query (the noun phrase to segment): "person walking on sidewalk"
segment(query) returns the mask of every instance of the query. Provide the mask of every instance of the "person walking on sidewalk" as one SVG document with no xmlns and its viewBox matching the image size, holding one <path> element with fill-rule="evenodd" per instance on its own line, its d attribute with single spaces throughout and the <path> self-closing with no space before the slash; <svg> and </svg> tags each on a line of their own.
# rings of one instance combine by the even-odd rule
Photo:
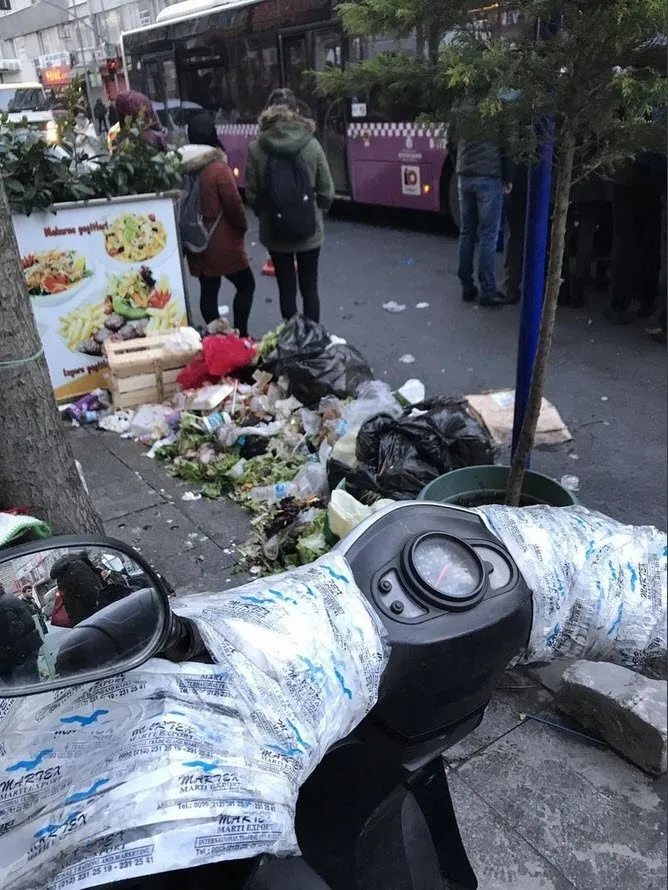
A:
<svg viewBox="0 0 668 890">
<path fill-rule="evenodd" d="M 100 97 L 98 98 L 94 106 L 94 115 L 98 125 L 98 132 L 100 136 L 106 135 L 108 131 L 107 118 L 107 107 Z"/>
<path fill-rule="evenodd" d="M 324 240 L 323 214 L 331 206 L 334 196 L 334 185 L 324 151 L 314 135 L 315 125 L 313 121 L 302 116 L 294 93 L 288 89 L 277 89 L 271 94 L 268 105 L 259 118 L 260 136 L 250 144 L 246 172 L 246 201 L 257 214 L 260 224 L 259 240 L 269 251 L 274 267 L 278 285 L 282 318 L 287 320 L 297 313 L 297 281 L 303 301 L 303 314 L 314 321 L 319 322 L 318 268 L 320 251 Z"/>
<path fill-rule="evenodd" d="M 226 156 L 215 129 L 214 120 L 208 112 L 201 112 L 194 116 L 188 124 L 189 144 L 181 148 L 183 174 L 199 175 L 201 207 L 204 224 L 211 233 L 207 247 L 202 253 L 186 253 L 191 274 L 200 280 L 200 310 L 205 322 L 209 324 L 219 318 L 218 299 L 223 276 L 237 288 L 233 304 L 233 324 L 242 337 L 248 336 L 248 323 L 255 291 L 255 281 L 244 244 L 247 224 L 244 206 Z"/>
<path fill-rule="evenodd" d="M 515 295 L 507 296 L 497 290 L 495 271 L 496 250 L 503 207 L 503 197 L 511 192 L 510 162 L 500 142 L 479 142 L 462 139 L 456 140 L 450 129 L 448 135 L 448 152 L 454 156 L 460 212 L 459 262 L 458 271 L 464 301 L 470 302 L 479 297 L 480 306 L 497 306 L 517 302 Z M 479 292 L 474 283 L 474 259 L 476 244 L 478 245 L 478 276 Z"/>
</svg>

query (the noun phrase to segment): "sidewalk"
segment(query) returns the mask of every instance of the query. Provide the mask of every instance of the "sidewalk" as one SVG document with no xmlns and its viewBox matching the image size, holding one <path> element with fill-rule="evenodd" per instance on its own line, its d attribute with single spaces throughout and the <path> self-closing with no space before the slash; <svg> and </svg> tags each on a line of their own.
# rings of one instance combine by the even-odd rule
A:
<svg viewBox="0 0 668 890">
<path fill-rule="evenodd" d="M 447 753 L 453 797 L 463 838 L 482 890 L 663 890 L 666 886 L 666 777 L 654 781 L 608 750 L 519 715 L 531 713 L 564 725 L 567 719 L 553 708 L 551 692 L 525 672 L 508 671 L 479 728 Z M 135 546 L 181 592 L 224 589 L 244 582 L 233 544 L 245 541 L 251 532 L 247 513 L 229 501 L 182 501 L 189 486 L 167 475 L 163 465 L 147 458 L 141 446 L 111 434 L 83 428 L 71 431 L 71 442 L 109 535 Z"/>
</svg>

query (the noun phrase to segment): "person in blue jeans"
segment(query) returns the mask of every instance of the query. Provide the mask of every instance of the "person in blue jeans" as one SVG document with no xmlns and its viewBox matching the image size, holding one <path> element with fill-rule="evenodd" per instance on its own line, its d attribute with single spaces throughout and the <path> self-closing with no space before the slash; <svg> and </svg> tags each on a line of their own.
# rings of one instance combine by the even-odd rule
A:
<svg viewBox="0 0 668 890">
<path fill-rule="evenodd" d="M 514 296 L 507 297 L 497 289 L 495 274 L 496 249 L 501 221 L 504 195 L 510 193 L 511 185 L 510 164 L 503 149 L 496 142 L 477 142 L 461 139 L 457 142 L 449 141 L 448 150 L 455 158 L 460 216 L 459 259 L 458 274 L 462 287 L 462 297 L 468 303 L 479 297 L 480 306 L 497 306 L 517 302 Z M 477 274 L 479 291 L 474 282 L 474 261 L 476 244 L 478 248 Z"/>
</svg>

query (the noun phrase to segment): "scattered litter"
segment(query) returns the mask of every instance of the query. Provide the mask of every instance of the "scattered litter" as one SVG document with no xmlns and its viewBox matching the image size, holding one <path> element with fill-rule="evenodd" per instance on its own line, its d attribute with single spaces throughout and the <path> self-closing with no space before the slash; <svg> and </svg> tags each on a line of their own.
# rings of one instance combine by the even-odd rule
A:
<svg viewBox="0 0 668 890">
<path fill-rule="evenodd" d="M 397 391 L 397 394 L 406 405 L 414 405 L 424 401 L 426 393 L 424 384 L 419 379 L 411 378 Z"/>
<path fill-rule="evenodd" d="M 189 399 L 187 403 L 187 409 L 193 411 L 212 411 L 220 405 L 234 390 L 234 386 L 228 383 L 204 386 L 194 393 Z"/>
<path fill-rule="evenodd" d="M 191 550 L 194 548 L 194 544 L 192 540 L 191 542 L 190 540 L 186 542 L 185 541 L 185 545 L 186 549 Z"/>
<path fill-rule="evenodd" d="M 413 355 L 409 354 L 404 354 L 399 358 L 399 362 L 406 364 L 411 364 L 415 362 L 415 359 Z"/>
<path fill-rule="evenodd" d="M 421 310 L 429 308 L 430 304 L 427 302 L 421 302 L 416 304 L 416 309 Z"/>
<path fill-rule="evenodd" d="M 218 306 L 219 313 L 221 316 L 225 316 L 229 314 L 230 309 L 228 305 Z"/>
<path fill-rule="evenodd" d="M 515 390 L 502 390 L 493 392 L 466 396 L 469 407 L 474 415 L 484 424 L 497 447 L 503 447 L 510 444 L 513 430 Z M 572 441 L 572 436 L 555 407 L 547 400 L 543 398 L 535 438 L 536 445 L 554 445 Z"/>
<path fill-rule="evenodd" d="M 189 539 L 194 539 L 198 537 L 198 535 L 195 531 L 194 533 L 189 533 L 188 536 Z"/>
<path fill-rule="evenodd" d="M 578 492 L 580 487 L 579 477 L 572 475 L 563 475 L 560 481 L 561 485 L 568 490 L 574 492 Z"/>
<path fill-rule="evenodd" d="M 133 411 L 120 410 L 101 419 L 98 423 L 99 428 L 120 435 L 128 432 L 130 427 L 130 422 L 133 415 Z"/>
<path fill-rule="evenodd" d="M 382 304 L 382 308 L 386 311 L 390 313 L 400 313 L 406 310 L 406 304 L 398 304 L 396 301 L 392 300 Z"/>
<path fill-rule="evenodd" d="M 167 436 L 170 430 L 167 418 L 174 411 L 165 405 L 145 404 L 137 408 L 130 421 L 128 431 L 133 438 L 153 441 Z"/>
<path fill-rule="evenodd" d="M 182 495 L 181 500 L 187 502 L 192 502 L 200 500 L 203 494 L 190 491 L 187 491 Z"/>
<path fill-rule="evenodd" d="M 579 460 L 579 456 L 577 453 L 573 452 L 572 451 L 569 455 L 570 459 L 575 460 L 573 461 Z"/>
<path fill-rule="evenodd" d="M 605 396 L 602 396 L 601 399 L 601 401 L 606 402 L 609 400 L 609 397 Z"/>
<path fill-rule="evenodd" d="M 411 257 L 407 258 L 405 258 L 401 260 L 402 265 L 406 265 L 408 266 L 412 265 L 416 263 L 415 259 Z"/>
</svg>

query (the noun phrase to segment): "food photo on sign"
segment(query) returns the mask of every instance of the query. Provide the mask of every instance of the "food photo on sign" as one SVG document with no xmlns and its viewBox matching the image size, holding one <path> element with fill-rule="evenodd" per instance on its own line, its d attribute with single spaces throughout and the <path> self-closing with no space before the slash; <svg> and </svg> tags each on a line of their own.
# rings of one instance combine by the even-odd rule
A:
<svg viewBox="0 0 668 890">
<path fill-rule="evenodd" d="M 64 207 L 56 214 L 36 213 L 28 217 L 15 215 L 14 222 L 24 273 L 57 399 L 76 397 L 106 384 L 105 344 L 171 331 L 187 323 L 183 276 L 175 222 L 174 205 L 171 198 L 150 198 L 124 202 L 92 202 L 85 206 Z"/>
</svg>

